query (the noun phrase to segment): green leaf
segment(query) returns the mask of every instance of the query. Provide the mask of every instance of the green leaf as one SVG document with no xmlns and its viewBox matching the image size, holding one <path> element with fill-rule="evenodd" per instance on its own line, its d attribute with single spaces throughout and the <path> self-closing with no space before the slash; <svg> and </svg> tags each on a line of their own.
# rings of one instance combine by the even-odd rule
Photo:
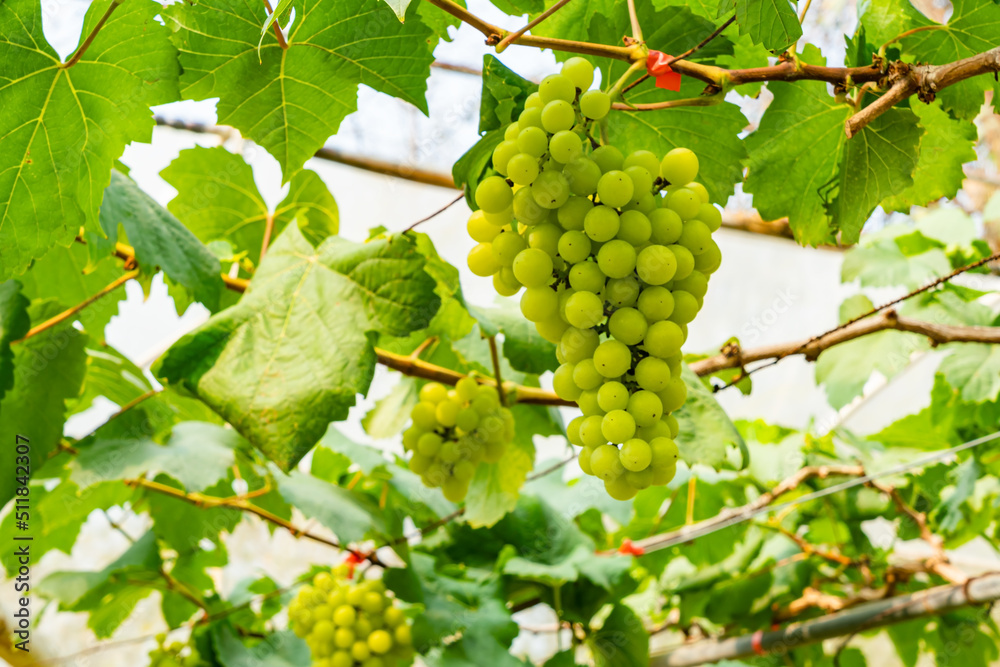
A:
<svg viewBox="0 0 1000 667">
<path fill-rule="evenodd" d="M 310 667 L 312 661 L 309 646 L 290 630 L 271 634 L 261 642 L 252 647 L 247 647 L 240 639 L 236 631 L 229 623 L 215 623 L 211 628 L 211 639 L 217 658 L 222 667 Z"/>
<path fill-rule="evenodd" d="M 888 42 L 907 30 L 931 24 L 929 20 L 914 7 L 910 0 L 862 0 L 858 5 L 858 12 L 861 24 L 864 28 L 867 41 L 875 47 Z"/>
<path fill-rule="evenodd" d="M 913 185 L 898 194 L 883 201 L 881 205 L 887 211 L 908 212 L 912 206 L 921 206 L 945 197 L 953 198 L 961 187 L 965 177 L 962 165 L 977 159 L 974 144 L 978 135 L 974 123 L 954 119 L 942 110 L 940 103 L 925 104 L 914 101 L 911 106 L 925 132 L 921 139 L 917 167 L 913 174 Z"/>
<path fill-rule="evenodd" d="M 154 273 L 156 269 L 162 269 L 166 276 L 189 291 L 194 299 L 214 311 L 218 309 L 220 296 L 224 286 L 220 276 L 221 266 L 219 261 L 187 228 L 128 177 L 115 170 L 111 175 L 111 182 L 106 191 L 101 207 L 100 221 L 110 244 L 117 242 L 119 225 L 123 228 L 129 244 L 133 246 L 137 262 L 147 273 Z"/>
<path fill-rule="evenodd" d="M 342 119 L 356 110 L 357 88 L 361 84 L 411 103 L 426 113 L 425 90 L 431 60 L 432 32 L 415 17 L 401 24 L 382 0 L 363 0 L 359 2 L 323 2 L 304 0 L 294 5 L 298 15 L 287 36 L 288 49 L 281 48 L 273 32 L 265 35 L 259 49 L 260 29 L 268 16 L 264 3 L 245 3 L 234 0 L 208 0 L 194 4 L 174 4 L 163 13 L 176 30 L 173 39 L 180 53 L 182 94 L 185 99 L 199 100 L 218 97 L 218 122 L 234 126 L 277 158 L 286 182 L 338 130 Z"/>
<path fill-rule="evenodd" d="M 427 325 L 440 304 L 433 280 L 423 271 L 424 261 L 407 238 L 402 236 L 357 244 L 333 236 L 314 249 L 293 224 L 272 245 L 242 300 L 181 339 L 159 361 L 155 372 L 165 380 L 181 385 L 199 397 L 284 470 L 290 470 L 320 439 L 331 421 L 344 420 L 358 393 L 367 392 L 374 371 L 375 355 L 371 336 L 377 332 L 400 337 Z"/>
<path fill-rule="evenodd" d="M 286 502 L 300 510 L 306 517 L 314 518 L 334 532 L 342 543 L 361 541 L 372 531 L 384 533 L 385 528 L 377 506 L 366 497 L 312 476 L 293 471 L 290 475 L 276 474 L 279 491 Z"/>
<path fill-rule="evenodd" d="M 322 179 L 312 170 L 299 170 L 291 178 L 289 193 L 273 212 L 269 210 L 258 190 L 250 167 L 240 155 L 232 153 L 220 146 L 212 148 L 196 147 L 182 151 L 161 173 L 162 177 L 179 192 L 168 204 L 168 209 L 203 242 L 228 241 L 238 251 L 245 251 L 255 266 L 259 261 L 260 251 L 268 221 L 273 222 L 272 239 L 277 238 L 287 225 L 298 216 L 300 231 L 314 246 L 338 232 L 339 215 L 336 203 Z"/>
<path fill-rule="evenodd" d="M 389 463 L 380 450 L 366 445 L 358 444 L 346 436 L 334 425 L 330 426 L 319 444 L 328 450 L 347 457 L 350 461 L 359 466 L 363 473 L 370 474 L 376 469 Z"/>
<path fill-rule="evenodd" d="M 389 7 L 390 7 L 401 22 L 405 21 L 406 10 L 412 0 L 384 0 Z"/>
<path fill-rule="evenodd" d="M 856 243 L 864 224 L 880 202 L 889 197 L 903 192 L 914 183 L 913 174 L 918 162 L 918 148 L 923 131 L 914 112 L 903 109 L 890 109 L 876 118 L 847 142 L 840 170 L 840 180 L 835 221 L 844 243 Z"/>
<path fill-rule="evenodd" d="M 4 100 L 4 113 L 0 120 L 3 150 L 0 154 L 0 280 L 23 273 L 33 259 L 39 258 L 56 245 L 68 246 L 83 226 L 98 232 L 98 209 L 114 163 L 131 141 L 149 141 L 154 123 L 148 106 L 176 100 L 178 69 L 175 52 L 168 40 L 169 31 L 154 18 L 162 10 L 159 4 L 143 0 L 127 0 L 115 8 L 79 60 L 70 67 L 64 67 L 43 33 L 42 6 L 32 0 L 9 0 L 0 5 L 0 61 L 6 64 L 0 79 L 0 95 Z M 82 36 L 90 35 L 112 5 L 110 0 L 92 2 L 84 19 Z"/>
<path fill-rule="evenodd" d="M 67 401 L 78 396 L 81 391 L 86 367 L 85 349 L 87 336 L 77 331 L 66 322 L 47 330 L 14 346 L 14 384 L 0 402 L 0 440 L 7 455 L 13 457 L 15 442 L 27 439 L 30 443 L 30 468 L 32 473 L 38 469 L 56 447 L 62 436 Z M 58 313 L 51 303 L 33 304 L 29 311 L 33 323 L 41 323 Z M 0 477 L 0 505 L 4 504 L 13 496 L 15 487 L 14 474 Z"/>
<path fill-rule="evenodd" d="M 185 422 L 175 426 L 169 439 L 164 446 L 150 440 L 106 440 L 99 438 L 90 446 L 81 447 L 80 452 L 69 465 L 71 472 L 70 478 L 83 489 L 99 482 L 136 478 L 144 476 L 152 477 L 164 473 L 177 480 L 189 491 L 199 492 L 226 478 L 228 470 L 235 462 L 235 452 L 242 440 L 233 430 L 211 424 L 196 422 Z"/>
<path fill-rule="evenodd" d="M 649 665 L 649 635 L 646 631 L 640 618 L 628 607 L 622 604 L 616 604 L 600 629 L 592 634 L 588 640 L 597 667 L 645 667 Z"/>
<path fill-rule="evenodd" d="M 142 370 L 114 348 L 104 345 L 97 349 L 90 347 L 86 348 L 87 366 L 83 392 L 74 403 L 72 411 L 78 413 L 89 408 L 98 396 L 102 396 L 121 407 L 151 391 L 152 386 Z"/>
<path fill-rule="evenodd" d="M 1000 347 L 993 345 L 977 343 L 965 343 L 955 346 L 955 351 L 943 360 L 939 369 L 949 384 L 957 388 L 961 388 L 961 396 L 964 400 L 974 402 L 995 401 L 1000 393 Z"/>
<path fill-rule="evenodd" d="M 28 313 L 29 301 L 21 292 L 21 284 L 13 279 L 0 284 L 0 401 L 14 385 L 14 354 L 11 348 L 11 343 L 20 339 L 27 334 L 31 326 L 31 322 Z"/>
<path fill-rule="evenodd" d="M 153 523 L 152 528 L 158 539 L 181 555 L 185 556 L 202 550 L 200 543 L 204 538 L 216 544 L 220 544 L 222 532 L 231 532 L 244 516 L 239 509 L 222 507 L 198 506 L 184 500 L 162 493 L 148 493 L 146 500 Z M 213 486 L 204 490 L 206 495 L 225 498 L 234 494 L 230 481 L 224 477 Z M 182 486 L 166 475 L 155 475 L 155 481 L 170 487 L 185 490 Z"/>
<path fill-rule="evenodd" d="M 481 133 L 502 128 L 517 119 L 529 94 L 537 90 L 537 85 L 521 77 L 505 66 L 494 55 L 486 54 L 483 58 L 482 77 L 483 81 L 480 108 L 479 132 Z"/>
<path fill-rule="evenodd" d="M 841 270 L 841 280 L 846 283 L 857 280 L 864 287 L 903 286 L 909 288 L 918 287 L 952 270 L 947 258 L 941 250 L 934 249 L 912 256 L 906 256 L 895 241 L 879 239 L 852 249 L 846 254 Z"/>
<path fill-rule="evenodd" d="M 912 354 L 930 347 L 925 338 L 911 334 L 890 330 L 872 334 L 837 345 L 822 352 L 816 362 L 816 382 L 824 385 L 830 405 L 837 409 L 842 408 L 861 393 L 872 373 L 878 371 L 888 380 L 908 366 Z"/>
<path fill-rule="evenodd" d="M 782 51 L 796 42 L 802 35 L 802 30 L 794 8 L 787 0 L 735 0 L 736 21 L 739 26 L 741 35 L 749 35 L 754 44 L 760 44 L 769 50 L 775 52 Z"/>
<path fill-rule="evenodd" d="M 392 438 L 399 434 L 410 419 L 410 412 L 418 400 L 419 385 L 414 378 L 402 377 L 392 389 L 389 394 L 377 401 L 375 405 L 362 419 L 362 426 L 371 437 L 378 439 Z"/>
<path fill-rule="evenodd" d="M 749 452 L 738 430 L 713 395 L 686 364 L 682 368 L 682 376 L 688 389 L 688 395 L 684 405 L 673 414 L 677 419 L 680 430 L 675 440 L 680 450 L 681 457 L 690 465 L 698 463 L 717 468 L 725 462 L 728 445 L 736 446 L 742 451 L 742 468 L 749 464 Z"/>
<path fill-rule="evenodd" d="M 503 336 L 503 354 L 514 369 L 528 374 L 540 375 L 547 371 L 553 371 L 560 366 L 555 356 L 555 345 L 541 337 L 534 325 L 513 309 L 476 309 L 475 316 L 481 320 L 485 317 Z"/>
</svg>

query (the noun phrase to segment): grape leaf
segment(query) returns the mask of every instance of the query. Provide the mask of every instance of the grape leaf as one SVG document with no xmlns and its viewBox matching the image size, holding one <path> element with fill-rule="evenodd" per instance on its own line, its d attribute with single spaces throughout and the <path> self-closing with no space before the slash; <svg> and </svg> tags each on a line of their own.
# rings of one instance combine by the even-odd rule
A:
<svg viewBox="0 0 1000 667">
<path fill-rule="evenodd" d="M 209 540 L 217 545 L 221 544 L 221 533 L 232 531 L 244 515 L 239 509 L 196 505 L 166 493 L 147 493 L 148 511 L 153 523 L 152 530 L 161 542 L 178 553 L 184 556 L 204 550 L 200 545 L 202 540 Z M 233 488 L 228 479 L 224 478 L 215 485 L 205 490 L 206 495 L 224 498 L 233 495 Z M 182 486 L 167 475 L 155 475 L 155 481 L 168 487 L 184 490 Z"/>
<path fill-rule="evenodd" d="M 594 656 L 596 667 L 645 667 L 649 665 L 649 634 L 645 629 L 641 619 L 628 607 L 620 603 L 615 605 L 601 628 L 590 636 L 588 643 Z"/>
<path fill-rule="evenodd" d="M 402 22 L 405 20 L 406 12 L 411 0 L 384 0 L 388 6 L 392 9 L 398 19 Z"/>
<path fill-rule="evenodd" d="M 14 354 L 11 348 L 11 343 L 20 339 L 29 332 L 31 324 L 28 313 L 29 301 L 21 292 L 21 284 L 13 279 L 0 284 L 0 401 L 14 385 Z"/>
<path fill-rule="evenodd" d="M 494 309 L 476 309 L 473 314 L 482 322 L 485 317 L 492 327 L 503 334 L 503 354 L 514 369 L 528 374 L 540 375 L 547 371 L 553 371 L 560 366 L 555 355 L 555 345 L 541 337 L 534 325 L 513 309 L 492 308 Z"/>
<path fill-rule="evenodd" d="M 683 406 L 673 414 L 678 420 L 680 431 L 675 439 L 680 450 L 682 458 L 689 464 L 701 464 L 717 468 L 726 460 L 726 449 L 728 445 L 737 446 L 742 451 L 742 468 L 749 464 L 749 452 L 741 435 L 713 395 L 686 364 L 682 368 L 682 376 L 688 389 L 688 397 Z"/>
<path fill-rule="evenodd" d="M 741 35 L 748 35 L 755 44 L 760 44 L 771 51 L 777 52 L 785 49 L 796 42 L 802 35 L 802 30 L 794 8 L 787 0 L 735 0 L 736 21 Z"/>
<path fill-rule="evenodd" d="M 325 184 L 316 173 L 309 170 L 301 170 L 292 175 L 289 193 L 273 212 L 269 210 L 254 181 L 252 170 L 242 157 L 221 147 L 210 148 L 198 147 L 184 150 L 160 175 L 179 192 L 168 204 L 168 209 L 204 243 L 221 240 L 230 242 L 237 251 L 245 251 L 252 262 L 257 265 L 268 219 L 273 223 L 271 238 L 275 239 L 297 215 L 302 233 L 314 246 L 338 232 L 339 220 L 337 205 Z"/>
<path fill-rule="evenodd" d="M 961 187 L 965 177 L 962 165 L 977 159 L 974 146 L 977 136 L 975 124 L 954 119 L 941 109 L 941 103 L 923 104 L 912 101 L 911 106 L 925 132 L 921 139 L 918 162 L 913 175 L 913 185 L 894 196 L 888 198 L 881 203 L 884 210 L 891 211 L 908 212 L 912 206 L 921 206 L 944 197 L 953 198 Z"/>
<path fill-rule="evenodd" d="M 973 343 L 958 344 L 952 354 L 942 361 L 939 371 L 953 387 L 961 388 L 961 396 L 964 400 L 974 402 L 995 401 L 1000 393 L 1000 347 L 994 345 Z"/>
<path fill-rule="evenodd" d="M 951 268 L 947 258 L 941 250 L 935 248 L 916 255 L 907 256 L 893 240 L 880 240 L 852 249 L 846 254 L 841 270 L 841 279 L 844 283 L 858 280 L 861 286 L 869 287 L 902 286 L 910 288 L 918 287 L 931 280 L 950 272 Z"/>
<path fill-rule="evenodd" d="M 362 419 L 362 425 L 366 432 L 373 438 L 379 439 L 392 438 L 401 432 L 410 418 L 410 412 L 418 400 L 418 383 L 414 378 L 402 377 L 392 389 L 389 394 L 377 401 L 375 405 Z"/>
<path fill-rule="evenodd" d="M 121 407 L 151 391 L 152 386 L 141 369 L 114 348 L 105 345 L 96 350 L 93 346 L 86 348 L 87 368 L 83 391 L 78 399 L 73 402 L 72 409 L 73 414 L 87 410 L 98 396 L 102 396 Z"/>
<path fill-rule="evenodd" d="M 246 646 L 230 623 L 224 622 L 211 625 L 210 635 L 215 654 L 222 667 L 308 667 L 313 663 L 309 647 L 305 642 L 289 630 L 271 634 L 251 648 Z"/>
<path fill-rule="evenodd" d="M 289 470 L 322 436 L 330 422 L 344 419 L 358 392 L 366 392 L 373 376 L 375 359 L 372 337 L 376 332 L 402 336 L 427 325 L 440 305 L 433 280 L 424 270 L 424 260 L 407 237 L 401 236 L 356 244 L 333 236 L 314 249 L 294 224 L 290 224 L 270 248 L 242 300 L 178 341 L 157 363 L 156 374 L 193 392 L 284 470 Z"/>
<path fill-rule="evenodd" d="M 161 268 L 166 276 L 189 291 L 192 297 L 213 311 L 218 310 L 221 292 L 225 288 L 220 276 L 221 268 L 219 260 L 177 219 L 147 194 L 130 178 L 114 169 L 101 206 L 100 221 L 110 245 L 118 241 L 119 224 L 123 228 L 129 244 L 133 246 L 137 262 L 149 274 Z"/>
<path fill-rule="evenodd" d="M 302 512 L 306 517 L 315 519 L 334 532 L 338 539 L 343 543 L 361 541 L 371 532 L 385 533 L 385 526 L 377 505 L 368 498 L 360 494 L 352 492 L 319 478 L 293 471 L 290 475 L 276 473 L 278 488 L 285 501 Z"/>
<path fill-rule="evenodd" d="M 67 246 L 83 227 L 98 232 L 98 210 L 113 164 L 130 141 L 149 141 L 154 123 L 148 106 L 176 100 L 178 69 L 175 52 L 168 39 L 169 31 L 154 18 L 162 10 L 159 4 L 143 0 L 129 0 L 113 6 L 111 0 L 93 1 L 85 16 L 82 35 L 91 35 L 102 16 L 115 7 L 78 62 L 66 68 L 43 34 L 42 5 L 32 0 L 9 0 L 0 5 L 0 61 L 6 64 L 0 76 L 0 95 L 5 101 L 0 123 L 0 280 L 23 273 L 33 259 L 38 259 L 56 245 Z"/>
<path fill-rule="evenodd" d="M 873 372 L 878 371 L 888 380 L 909 365 L 911 354 L 929 348 L 926 339 L 915 335 L 897 331 L 880 331 L 830 348 L 821 353 L 816 362 L 816 382 L 824 386 L 830 405 L 839 410 L 862 393 L 863 388 Z"/>
<path fill-rule="evenodd" d="M 86 364 L 85 349 L 87 337 L 67 323 L 63 323 L 14 345 L 14 384 L 0 402 L 0 437 L 8 454 L 12 455 L 15 443 L 26 439 L 30 441 L 30 466 L 32 472 L 36 471 L 56 447 L 62 435 L 67 401 L 78 396 L 82 388 Z M 57 314 L 60 309 L 51 302 L 33 303 L 28 312 L 33 323 L 38 324 Z M 13 475 L 5 475 L 0 480 L 0 505 L 4 504 L 14 495 L 15 481 Z"/>
<path fill-rule="evenodd" d="M 503 127 L 517 119 L 529 94 L 537 90 L 537 85 L 521 77 L 505 66 L 494 55 L 486 54 L 483 58 L 482 77 L 483 81 L 480 111 L 479 132 L 483 133 Z"/>
<path fill-rule="evenodd" d="M 363 0 L 359 2 L 325 2 L 302 0 L 294 6 L 298 14 L 287 35 L 288 48 L 282 48 L 273 33 L 266 33 L 259 48 L 260 30 L 268 15 L 263 3 L 246 3 L 233 0 L 207 0 L 193 4 L 173 4 L 163 12 L 176 29 L 173 38 L 180 53 L 182 94 L 185 99 L 199 100 L 218 97 L 218 122 L 234 126 L 277 158 L 286 182 L 338 130 L 343 118 L 356 110 L 358 85 L 362 84 L 411 103 L 426 113 L 425 91 L 432 55 L 432 34 L 416 15 L 401 24 L 383 0 Z"/>
</svg>

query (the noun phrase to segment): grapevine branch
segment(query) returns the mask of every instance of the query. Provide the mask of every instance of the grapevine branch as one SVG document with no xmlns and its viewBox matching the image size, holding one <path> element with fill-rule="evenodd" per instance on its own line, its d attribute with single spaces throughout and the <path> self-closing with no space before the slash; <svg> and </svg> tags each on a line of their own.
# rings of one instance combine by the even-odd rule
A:
<svg viewBox="0 0 1000 667">
<path fill-rule="evenodd" d="M 61 65 L 64 70 L 76 65 L 91 45 L 101 30 L 110 18 L 112 14 L 122 2 L 124 0 L 112 0 L 110 5 L 89 34 L 67 61 Z"/>
<path fill-rule="evenodd" d="M 464 198 L 464 193 L 460 193 L 459 195 L 440 208 L 428 215 L 413 223 L 403 230 L 401 233 L 405 233 L 413 230 L 419 225 L 432 219 L 441 214 Z"/>
<path fill-rule="evenodd" d="M 501 53 L 510 44 L 514 42 L 530 30 L 539 24 L 567 4 L 570 0 L 559 0 L 555 4 L 543 12 L 524 26 L 518 30 L 505 36 L 495 47 L 496 53 Z"/>
</svg>

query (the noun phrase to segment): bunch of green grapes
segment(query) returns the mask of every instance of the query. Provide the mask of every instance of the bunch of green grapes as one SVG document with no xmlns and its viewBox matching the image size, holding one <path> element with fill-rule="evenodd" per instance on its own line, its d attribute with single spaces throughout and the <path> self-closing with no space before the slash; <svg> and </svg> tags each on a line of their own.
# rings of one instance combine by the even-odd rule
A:
<svg viewBox="0 0 1000 667">
<path fill-rule="evenodd" d="M 453 502 L 461 501 L 466 495 L 477 465 L 481 462 L 493 463 L 501 459 L 508 443 L 514 436 L 514 419 L 510 411 L 502 406 L 496 387 L 478 384 L 471 376 L 459 381 L 453 390 L 435 382 L 424 385 L 419 392 L 419 401 L 411 411 L 412 424 L 403 434 L 403 447 L 413 453 L 409 463 L 410 470 L 420 475 L 424 484 L 430 487 L 441 487 L 446 498 Z"/>
<path fill-rule="evenodd" d="M 681 378 L 681 347 L 688 335 L 687 327 L 702 306 L 709 278 L 721 265 L 721 253 L 711 234 L 721 225 L 721 212 L 710 202 L 706 188 L 695 181 L 699 166 L 697 155 L 685 148 L 674 148 L 662 158 L 645 149 L 626 154 L 591 137 L 594 122 L 609 113 L 610 96 L 590 88 L 594 69 L 585 59 L 571 58 L 560 73 L 546 77 L 527 100 L 519 119 L 505 129 L 505 140 L 492 152 L 492 167 L 501 175 L 484 178 L 474 194 L 479 208 L 469 219 L 467 229 L 477 244 L 467 257 L 470 269 L 479 276 L 491 276 L 497 293 L 511 297 L 524 288 L 520 308 L 544 338 L 558 345 L 554 388 L 560 397 L 577 402 L 584 414 L 568 424 L 569 441 L 583 448 L 579 461 L 584 471 L 602 479 L 611 497 L 628 500 L 641 488 L 668 483 L 675 474 L 677 421 L 670 413 L 683 406 L 687 390 Z"/>
<path fill-rule="evenodd" d="M 148 667 L 199 667 L 205 664 L 201 659 L 200 655 L 194 646 L 175 641 L 168 646 L 166 642 L 166 634 L 161 634 L 156 637 L 158 646 L 149 653 L 150 662 Z"/>
<path fill-rule="evenodd" d="M 414 653 L 412 646 L 411 622 L 387 591 L 381 580 L 373 579 L 354 581 L 347 578 L 349 570 L 341 565 L 332 571 L 316 573 L 311 585 L 304 586 L 289 606 L 289 616 L 294 632 L 309 645 L 313 657 L 312 667 L 399 667 L 412 664 Z"/>
</svg>

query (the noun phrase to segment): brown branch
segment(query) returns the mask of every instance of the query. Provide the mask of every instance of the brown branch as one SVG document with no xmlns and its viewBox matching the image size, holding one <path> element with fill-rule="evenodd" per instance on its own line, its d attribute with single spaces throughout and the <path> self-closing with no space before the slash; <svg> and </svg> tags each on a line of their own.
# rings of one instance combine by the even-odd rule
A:
<svg viewBox="0 0 1000 667">
<path fill-rule="evenodd" d="M 508 46 L 517 40 L 530 30 L 536 26 L 567 4 L 570 0 L 559 0 L 555 4 L 543 12 L 524 26 L 518 30 L 505 36 L 495 47 L 495 51 L 499 54 Z"/>
<path fill-rule="evenodd" d="M 801 596 L 787 605 L 774 611 L 774 621 L 779 622 L 785 622 L 796 618 L 810 609 L 817 608 L 826 613 L 834 613 L 861 604 L 885 598 L 890 592 L 889 586 L 876 589 L 863 588 L 856 595 L 846 598 L 824 593 L 812 587 L 806 587 Z"/>
<path fill-rule="evenodd" d="M 480 77 L 482 76 L 482 71 L 483 70 L 462 65 L 435 60 L 431 63 L 431 67 L 448 71 Z"/>
<path fill-rule="evenodd" d="M 808 555 L 814 555 L 834 563 L 841 566 L 854 566 L 858 564 L 855 560 L 845 555 L 835 552 L 823 549 L 807 541 L 806 539 L 794 532 L 785 528 L 777 523 L 763 523 L 761 527 L 779 532 L 798 546 L 802 552 Z"/>
<path fill-rule="evenodd" d="M 507 396 L 503 384 L 500 365 L 500 357 L 495 336 L 487 336 L 494 373 L 494 380 L 501 405 L 505 407 L 508 405 Z"/>
<path fill-rule="evenodd" d="M 282 49 L 287 50 L 289 47 L 283 32 L 278 22 L 278 17 L 274 17 L 272 25 L 278 43 Z M 273 15 L 274 11 L 269 1 L 270 0 L 262 0 L 269 16 Z"/>
<path fill-rule="evenodd" d="M 262 260 L 269 246 L 273 232 L 274 224 L 274 216 L 272 213 L 268 213 L 265 222 L 265 227 L 259 256 L 259 260 Z"/>
<path fill-rule="evenodd" d="M 413 223 L 403 230 L 401 233 L 405 233 L 411 231 L 419 225 L 430 220 L 439 215 L 464 198 L 464 193 L 460 193 L 459 195 L 437 210 L 421 219 Z"/>
<path fill-rule="evenodd" d="M 77 64 L 93 42 L 102 28 L 110 18 L 112 14 L 124 0 L 112 0 L 110 5 L 86 38 L 68 60 L 60 66 L 65 70 Z"/>
<path fill-rule="evenodd" d="M 47 330 L 69 319 L 90 305 L 118 288 L 128 281 L 139 275 L 138 269 L 127 272 L 99 291 L 78 304 L 60 313 L 30 329 L 24 337 L 11 344 L 22 342 Z"/>
</svg>

